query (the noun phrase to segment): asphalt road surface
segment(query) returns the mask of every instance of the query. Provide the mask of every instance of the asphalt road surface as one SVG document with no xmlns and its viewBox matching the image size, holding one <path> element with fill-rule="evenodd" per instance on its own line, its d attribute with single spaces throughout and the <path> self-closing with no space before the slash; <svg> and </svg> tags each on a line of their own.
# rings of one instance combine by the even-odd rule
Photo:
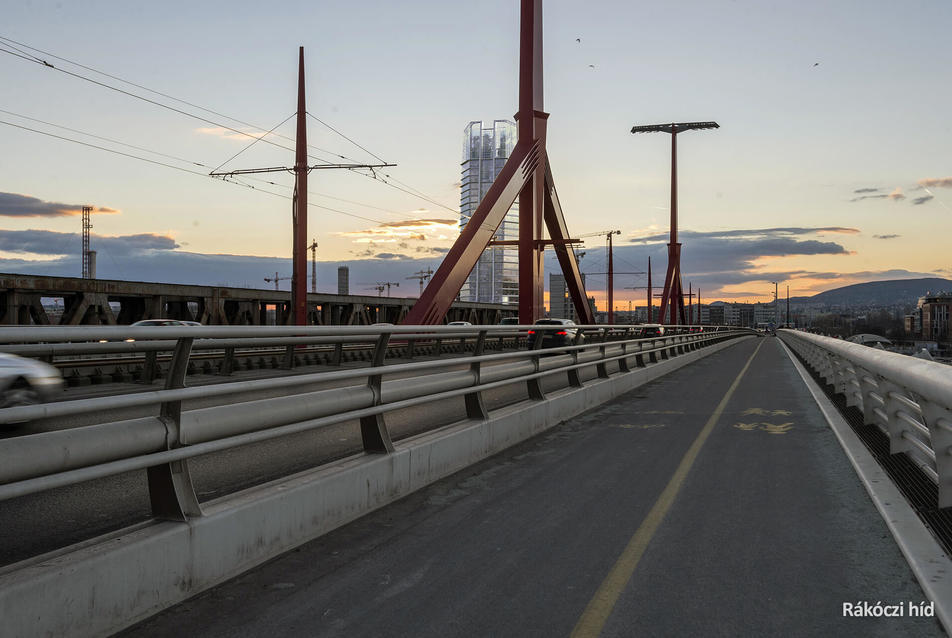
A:
<svg viewBox="0 0 952 638">
<path fill-rule="evenodd" d="M 662 378 L 376 512 L 129 629 L 127 636 L 163 636 L 186 633 L 207 636 L 772 636 L 941 636 L 941 626 L 932 618 L 844 618 L 843 602 L 917 604 L 925 598 L 889 533 L 777 339 L 748 339 Z"/>
</svg>

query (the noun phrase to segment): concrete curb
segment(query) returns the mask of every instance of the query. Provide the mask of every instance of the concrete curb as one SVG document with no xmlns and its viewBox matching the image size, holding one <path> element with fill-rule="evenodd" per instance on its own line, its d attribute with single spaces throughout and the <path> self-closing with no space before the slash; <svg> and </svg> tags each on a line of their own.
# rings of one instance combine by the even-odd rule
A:
<svg viewBox="0 0 952 638">
<path fill-rule="evenodd" d="M 67 549 L 23 562 L 0 575 L 0 614 L 3 636 L 69 635 L 74 636 L 101 636 L 116 632 L 423 487 L 475 463 L 630 390 L 748 338 L 729 340 L 641 368 L 554 393 L 546 401 L 528 401 L 494 411 L 486 421 L 465 421 L 399 442 L 393 454 L 354 456 L 228 496 L 205 505 L 206 515 L 184 523 L 163 521 L 140 525 Z"/>
<path fill-rule="evenodd" d="M 925 594 L 935 605 L 935 613 L 947 634 L 952 635 L 952 562 L 894 484 L 823 391 L 786 344 L 780 342 L 807 386 L 889 529 Z"/>
</svg>

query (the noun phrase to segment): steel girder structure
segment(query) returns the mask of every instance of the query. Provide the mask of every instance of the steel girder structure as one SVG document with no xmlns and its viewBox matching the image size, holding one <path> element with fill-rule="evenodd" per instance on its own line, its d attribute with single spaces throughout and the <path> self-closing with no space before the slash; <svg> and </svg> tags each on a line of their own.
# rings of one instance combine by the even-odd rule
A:
<svg viewBox="0 0 952 638">
<path fill-rule="evenodd" d="M 594 315 L 588 304 L 575 252 L 569 249 L 570 237 L 556 191 L 545 146 L 547 113 L 543 111 L 542 44 L 542 0 L 521 0 L 520 69 L 518 127 L 518 141 L 505 165 L 405 320 L 405 324 L 431 325 L 440 323 L 485 249 L 490 243 L 512 204 L 519 198 L 519 318 L 521 324 L 531 324 L 543 314 L 543 253 L 545 244 L 552 243 L 581 324 L 594 324 Z M 550 240 L 543 240 L 543 224 L 548 231 Z"/>
</svg>

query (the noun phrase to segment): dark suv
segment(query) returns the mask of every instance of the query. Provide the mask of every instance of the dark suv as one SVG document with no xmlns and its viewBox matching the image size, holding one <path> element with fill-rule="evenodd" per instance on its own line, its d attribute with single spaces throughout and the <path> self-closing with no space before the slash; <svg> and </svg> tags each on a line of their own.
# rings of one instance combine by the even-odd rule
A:
<svg viewBox="0 0 952 638">
<path fill-rule="evenodd" d="M 545 348 L 548 347 L 571 345 L 575 344 L 575 340 L 578 333 L 576 325 L 572 320 L 557 318 L 548 318 L 535 321 L 535 325 L 542 326 L 562 326 L 562 329 L 532 330 L 528 330 L 528 346 L 531 350 L 534 346 L 536 337 L 541 334 L 542 340 L 541 347 Z"/>
</svg>

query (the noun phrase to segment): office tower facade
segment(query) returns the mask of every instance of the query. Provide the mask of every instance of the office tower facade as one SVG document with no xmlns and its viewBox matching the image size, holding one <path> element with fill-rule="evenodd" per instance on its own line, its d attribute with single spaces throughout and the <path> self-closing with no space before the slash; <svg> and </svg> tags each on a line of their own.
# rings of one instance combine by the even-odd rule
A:
<svg viewBox="0 0 952 638">
<path fill-rule="evenodd" d="M 490 125 L 481 121 L 470 122 L 465 129 L 463 142 L 460 216 L 460 228 L 465 227 L 507 160 L 516 142 L 516 124 L 508 120 L 494 120 Z M 516 247 L 489 246 L 480 257 L 476 265 L 461 289 L 460 299 L 464 301 L 517 304 L 518 300 L 518 251 Z M 518 240 L 518 199 L 506 215 L 495 236 L 495 240 Z"/>
</svg>

